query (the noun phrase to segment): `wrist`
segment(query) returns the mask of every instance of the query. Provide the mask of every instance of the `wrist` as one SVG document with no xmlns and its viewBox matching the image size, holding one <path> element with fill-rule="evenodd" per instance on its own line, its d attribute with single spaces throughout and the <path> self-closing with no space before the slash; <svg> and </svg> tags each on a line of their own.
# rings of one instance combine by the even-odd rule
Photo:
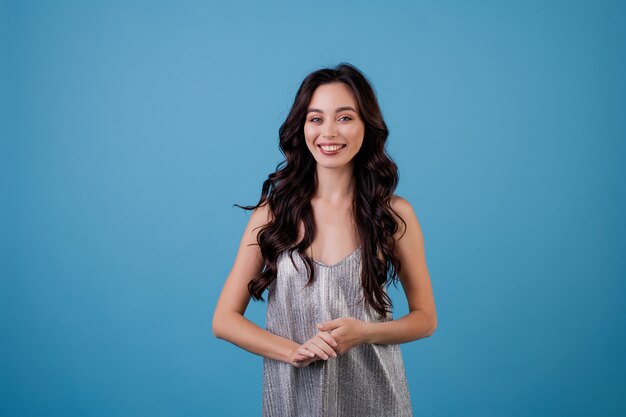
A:
<svg viewBox="0 0 626 417">
<path fill-rule="evenodd" d="M 289 340 L 284 346 L 281 357 L 279 360 L 286 363 L 291 364 L 292 364 L 292 359 L 296 350 L 299 348 L 299 344 L 293 341 Z"/>
<path fill-rule="evenodd" d="M 374 343 L 375 337 L 376 323 L 372 322 L 366 322 L 364 334 L 364 343 L 367 344 L 372 344 Z"/>
</svg>

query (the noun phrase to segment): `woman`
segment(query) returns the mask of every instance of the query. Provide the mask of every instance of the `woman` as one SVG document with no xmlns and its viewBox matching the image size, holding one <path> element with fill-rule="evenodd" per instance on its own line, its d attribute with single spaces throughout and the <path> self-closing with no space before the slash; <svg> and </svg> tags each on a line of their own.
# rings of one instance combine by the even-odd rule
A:
<svg viewBox="0 0 626 417">
<path fill-rule="evenodd" d="M 399 345 L 432 335 L 438 325 L 420 225 L 410 203 L 402 197 L 393 194 L 398 182 L 397 166 L 386 153 L 384 147 L 388 134 L 374 91 L 364 75 L 352 65 L 343 63 L 334 68 L 324 68 L 310 74 L 303 80 L 289 114 L 279 131 L 280 148 L 286 158 L 264 183 L 260 200 L 256 206 L 238 206 L 252 212 L 231 271 L 227 278 L 213 317 L 213 335 L 264 357 L 263 416 L 413 416 L 403 361 Z M 411 312 L 397 320 L 392 319 L 391 304 L 384 285 L 400 278 Z M 266 331 L 243 317 L 250 298 L 261 300 L 264 289 L 268 289 Z"/>
</svg>

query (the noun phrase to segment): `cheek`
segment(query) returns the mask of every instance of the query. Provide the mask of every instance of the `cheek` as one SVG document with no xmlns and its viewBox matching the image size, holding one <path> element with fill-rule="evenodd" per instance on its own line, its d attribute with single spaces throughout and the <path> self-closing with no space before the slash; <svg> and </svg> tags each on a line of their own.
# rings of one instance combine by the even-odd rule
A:
<svg viewBox="0 0 626 417">
<path fill-rule="evenodd" d="M 364 136 L 364 130 L 363 126 L 355 125 L 357 124 L 351 124 L 353 125 L 349 125 L 345 126 L 345 128 L 342 133 L 347 137 L 349 137 L 353 140 L 361 138 Z"/>
<path fill-rule="evenodd" d="M 351 140 L 354 145 L 354 150 L 355 148 L 357 153 L 360 148 L 361 148 L 363 143 L 365 131 L 363 126 L 352 126 L 350 132 L 346 135 L 349 136 Z"/>
<path fill-rule="evenodd" d="M 304 129 L 303 130 L 305 138 L 307 142 L 312 142 L 318 135 L 318 130 L 315 126 L 305 125 Z"/>
</svg>

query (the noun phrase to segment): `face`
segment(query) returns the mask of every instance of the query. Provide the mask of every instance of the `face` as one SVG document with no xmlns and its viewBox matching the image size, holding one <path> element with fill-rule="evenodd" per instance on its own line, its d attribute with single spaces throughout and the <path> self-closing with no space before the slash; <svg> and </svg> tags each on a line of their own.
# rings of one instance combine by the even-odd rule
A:
<svg viewBox="0 0 626 417">
<path fill-rule="evenodd" d="M 360 148 L 363 142 L 365 129 L 364 124 L 358 112 L 356 101 L 350 88 L 342 82 L 334 82 L 321 85 L 315 90 L 308 107 L 304 130 L 304 134 L 307 146 L 318 164 L 329 167 L 336 167 L 349 164 Z"/>
</svg>

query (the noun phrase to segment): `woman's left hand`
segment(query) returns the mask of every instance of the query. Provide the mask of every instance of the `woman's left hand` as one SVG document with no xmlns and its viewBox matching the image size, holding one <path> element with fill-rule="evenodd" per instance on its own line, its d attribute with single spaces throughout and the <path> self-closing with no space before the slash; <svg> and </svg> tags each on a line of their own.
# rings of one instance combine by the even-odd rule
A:
<svg viewBox="0 0 626 417">
<path fill-rule="evenodd" d="M 368 337 L 369 327 L 369 323 L 353 317 L 342 317 L 326 322 L 319 323 L 317 326 L 320 331 L 328 331 L 339 344 L 333 349 L 340 355 L 348 351 L 358 345 L 366 343 Z"/>
</svg>

